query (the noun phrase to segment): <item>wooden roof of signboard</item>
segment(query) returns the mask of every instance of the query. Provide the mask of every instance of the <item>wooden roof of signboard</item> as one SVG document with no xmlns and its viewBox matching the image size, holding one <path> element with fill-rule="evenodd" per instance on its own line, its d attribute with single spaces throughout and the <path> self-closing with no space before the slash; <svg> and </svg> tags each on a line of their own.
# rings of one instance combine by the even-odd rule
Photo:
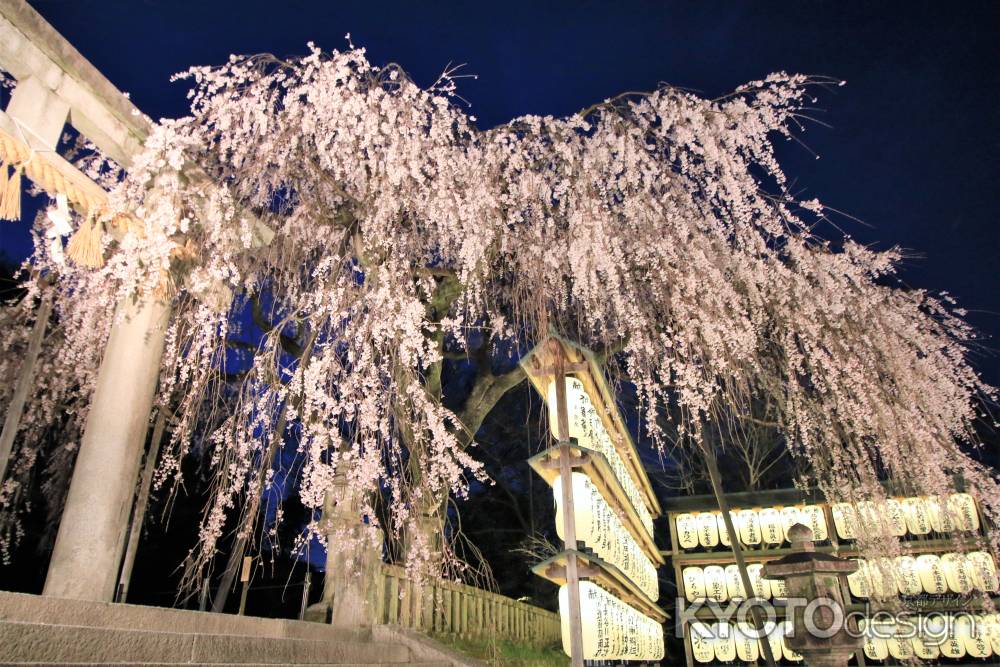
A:
<svg viewBox="0 0 1000 667">
<path fill-rule="evenodd" d="M 580 570 L 580 579 L 592 581 L 644 614 L 662 623 L 671 618 L 668 614 L 639 589 L 637 585 L 616 567 L 594 555 L 575 550 L 564 550 L 534 566 L 532 570 L 535 574 L 550 581 L 558 586 L 566 584 L 566 561 L 570 553 L 575 553 Z"/>
<path fill-rule="evenodd" d="M 655 518 L 661 514 L 661 509 L 644 468 L 634 441 L 617 405 L 614 394 L 594 353 L 583 346 L 553 334 L 544 339 L 522 358 L 520 362 L 532 383 L 543 399 L 547 401 L 547 392 L 555 367 L 556 352 L 552 345 L 559 345 L 564 356 L 566 373 L 579 379 L 601 418 L 604 425 L 636 486 L 643 498 L 651 515 Z"/>
<path fill-rule="evenodd" d="M 661 565 L 665 562 L 651 534 L 646 530 L 603 454 L 577 445 L 571 445 L 570 454 L 573 460 L 571 467 L 582 471 L 597 486 L 606 502 L 616 510 L 625 527 L 649 559 L 656 565 Z M 558 463 L 559 447 L 553 447 L 537 454 L 528 460 L 529 466 L 551 486 L 559 476 Z"/>
</svg>

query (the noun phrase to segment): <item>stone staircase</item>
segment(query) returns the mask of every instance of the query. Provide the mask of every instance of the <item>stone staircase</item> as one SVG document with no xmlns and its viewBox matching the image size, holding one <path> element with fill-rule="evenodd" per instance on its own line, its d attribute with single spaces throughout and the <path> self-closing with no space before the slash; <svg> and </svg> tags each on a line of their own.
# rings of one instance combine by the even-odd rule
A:
<svg viewBox="0 0 1000 667">
<path fill-rule="evenodd" d="M 361 667 L 385 667 L 395 665 L 415 665 L 421 667 L 454 667 L 480 664 L 440 647 L 424 637 L 397 628 L 378 626 L 371 630 L 353 631 L 338 630 L 323 624 L 287 620 L 246 617 L 143 606 L 58 599 L 0 591 L 0 665 L 215 665 L 329 665 Z"/>
</svg>

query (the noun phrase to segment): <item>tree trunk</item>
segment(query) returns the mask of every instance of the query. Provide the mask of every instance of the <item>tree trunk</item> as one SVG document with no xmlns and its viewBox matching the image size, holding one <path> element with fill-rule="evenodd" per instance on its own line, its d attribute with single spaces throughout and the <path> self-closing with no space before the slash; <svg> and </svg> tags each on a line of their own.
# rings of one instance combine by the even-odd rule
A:
<svg viewBox="0 0 1000 667">
<path fill-rule="evenodd" d="M 507 392 L 517 386 L 527 377 L 520 365 L 504 374 L 495 376 L 489 369 L 480 372 L 462 409 L 457 416 L 464 429 L 456 435 L 463 449 L 471 443 L 486 417 Z M 417 556 L 426 556 L 429 564 L 440 562 L 444 547 L 444 524 L 447 513 L 449 496 L 445 495 L 437 498 L 428 498 L 422 506 L 415 509 L 417 515 L 411 525 L 411 534 L 404 535 L 403 546 L 403 558 L 408 561 Z M 419 448 L 410 448 L 410 466 L 411 478 L 417 482 L 420 478 L 420 457 L 422 453 Z M 428 554 L 417 554 L 418 544 L 420 550 L 427 550 Z"/>
</svg>

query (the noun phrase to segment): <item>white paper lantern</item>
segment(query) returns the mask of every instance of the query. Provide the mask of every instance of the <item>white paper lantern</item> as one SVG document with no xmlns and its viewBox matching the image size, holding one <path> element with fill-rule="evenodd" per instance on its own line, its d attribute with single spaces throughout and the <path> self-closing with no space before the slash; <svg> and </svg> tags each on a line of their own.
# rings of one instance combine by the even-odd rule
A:
<svg viewBox="0 0 1000 667">
<path fill-rule="evenodd" d="M 956 659 L 963 658 L 966 654 L 964 642 L 960 638 L 950 637 L 940 644 L 939 648 L 941 655 L 947 658 Z"/>
<path fill-rule="evenodd" d="M 900 556 L 895 559 L 896 584 L 900 594 L 906 596 L 911 596 L 920 595 L 923 591 L 917 568 L 917 562 L 915 558 L 908 555 Z"/>
<path fill-rule="evenodd" d="M 875 504 L 871 501 L 860 501 L 854 505 L 856 520 L 855 532 L 856 536 L 866 534 L 874 530 L 878 523 L 878 517 Z"/>
<path fill-rule="evenodd" d="M 866 564 L 863 560 L 855 559 L 858 564 L 858 569 L 847 576 L 849 590 L 853 598 L 860 599 L 866 599 L 872 597 L 872 587 Z"/>
<path fill-rule="evenodd" d="M 690 624 L 689 638 L 691 643 L 693 658 L 700 663 L 710 663 L 715 660 L 714 639 L 714 634 L 710 626 L 700 621 L 695 621 Z"/>
<path fill-rule="evenodd" d="M 924 591 L 930 594 L 939 595 L 946 593 L 948 589 L 947 581 L 941 560 L 937 555 L 929 554 L 924 554 L 916 558 L 917 564 L 917 571 Z"/>
<path fill-rule="evenodd" d="M 931 529 L 931 525 L 930 516 L 925 502 L 923 498 L 916 497 L 908 498 L 903 501 L 903 512 L 906 523 L 907 530 L 910 534 L 917 535 L 925 535 L 929 533 Z"/>
<path fill-rule="evenodd" d="M 754 590 L 754 596 L 763 599 L 768 599 L 777 595 L 774 591 L 780 589 L 784 594 L 784 587 L 782 582 L 764 579 L 762 574 L 763 564 L 759 563 L 755 563 L 747 565 L 747 571 L 750 582 Z M 779 585 L 776 588 L 775 584 Z"/>
<path fill-rule="evenodd" d="M 736 624 L 735 631 L 736 653 L 740 661 L 745 662 L 753 662 L 757 661 L 760 655 L 760 648 L 756 631 L 752 625 L 746 622 L 740 622 Z"/>
<path fill-rule="evenodd" d="M 886 518 L 892 535 L 899 537 L 904 536 L 907 532 L 907 527 L 902 503 L 896 499 L 891 498 L 886 500 L 885 507 Z"/>
<path fill-rule="evenodd" d="M 715 548 L 719 543 L 719 533 L 717 520 L 715 515 L 710 512 L 703 512 L 696 515 L 698 527 L 698 536 L 699 544 L 705 548 Z"/>
<path fill-rule="evenodd" d="M 907 531 L 906 522 L 901 501 L 893 499 L 878 502 L 868 501 L 859 502 L 856 507 L 857 518 L 858 522 L 857 527 L 858 534 L 878 533 L 885 530 L 891 535 L 899 537 L 905 535 Z"/>
<path fill-rule="evenodd" d="M 969 593 L 972 588 L 972 571 L 963 555 L 955 553 L 949 553 L 941 556 L 941 562 L 948 587 L 952 592 L 963 594 Z"/>
<path fill-rule="evenodd" d="M 745 590 L 742 584 L 742 579 L 740 575 L 738 566 L 734 564 L 730 564 L 725 567 L 725 575 L 728 593 L 730 599 L 745 599 L 746 595 Z"/>
<path fill-rule="evenodd" d="M 916 620 L 917 630 L 911 644 L 914 649 L 915 654 L 923 659 L 937 659 L 941 654 L 941 644 L 951 630 L 948 626 L 948 618 L 939 614 L 917 616 Z"/>
<path fill-rule="evenodd" d="M 758 514 L 755 510 L 745 509 L 737 512 L 739 536 L 741 541 L 744 545 L 753 546 L 761 544 L 762 538 L 759 522 Z"/>
<path fill-rule="evenodd" d="M 787 589 L 785 581 L 773 579 L 765 579 L 770 591 L 772 598 L 777 600 L 784 599 L 788 597 Z"/>
<path fill-rule="evenodd" d="M 975 658 L 986 658 L 993 654 L 992 646 L 985 628 L 978 618 L 967 614 L 958 614 L 954 618 L 956 636 L 962 640 L 966 654 Z"/>
<path fill-rule="evenodd" d="M 986 634 L 990 642 L 993 653 L 1000 656 L 1000 615 L 995 613 L 982 616 Z"/>
<path fill-rule="evenodd" d="M 970 567 L 973 583 L 976 589 L 985 592 L 997 592 L 1000 587 L 1000 583 L 995 562 L 991 554 L 983 551 L 970 552 L 967 556 L 967 561 Z"/>
<path fill-rule="evenodd" d="M 940 649 L 937 643 L 920 636 L 915 636 L 910 638 L 911 649 L 916 656 L 923 660 L 935 660 L 939 658 L 940 654 Z"/>
<path fill-rule="evenodd" d="M 591 532 L 593 524 L 593 504 L 590 499 L 590 488 L 592 484 L 586 475 L 575 472 L 571 474 L 574 509 L 574 517 L 577 539 L 586 543 L 585 535 Z M 562 510 L 563 501 L 562 496 L 562 476 L 554 478 L 552 491 L 556 508 L 555 522 L 558 537 L 564 540 L 564 520 Z"/>
<path fill-rule="evenodd" d="M 978 531 L 980 524 L 979 516 L 975 501 L 972 496 L 966 493 L 957 493 L 949 496 L 948 505 L 953 523 L 958 530 L 971 532 Z"/>
<path fill-rule="evenodd" d="M 675 521 L 675 528 L 679 546 L 683 549 L 688 550 L 697 548 L 699 544 L 698 535 L 698 525 L 693 515 L 689 513 L 677 514 Z"/>
<path fill-rule="evenodd" d="M 895 579 L 895 567 L 893 561 L 887 558 L 880 558 L 873 561 L 866 561 L 866 565 L 871 583 L 873 596 L 880 599 L 884 600 L 897 595 L 897 587 Z"/>
<path fill-rule="evenodd" d="M 886 643 L 890 656 L 897 660 L 904 661 L 912 659 L 914 653 L 912 645 L 908 637 L 904 637 L 898 636 L 895 627 L 888 631 L 886 638 Z"/>
<path fill-rule="evenodd" d="M 724 569 L 717 565 L 709 565 L 704 568 L 705 592 L 707 598 L 719 602 L 723 602 L 728 600 L 728 591 Z"/>
<path fill-rule="evenodd" d="M 854 506 L 848 503 L 834 503 L 831 508 L 831 512 L 836 532 L 839 539 L 846 540 L 852 540 L 856 539 L 857 516 Z"/>
<path fill-rule="evenodd" d="M 732 626 L 728 623 L 719 621 L 713 624 L 712 628 L 715 635 L 713 646 L 716 659 L 721 662 L 731 662 L 736 659 L 737 654 L 736 647 L 735 632 Z"/>
<path fill-rule="evenodd" d="M 944 509 L 947 503 L 947 498 L 943 501 L 937 496 L 924 497 L 924 504 L 927 510 L 933 531 L 940 533 L 947 533 L 953 531 L 954 527 L 950 516 Z"/>
<path fill-rule="evenodd" d="M 874 637 L 868 638 L 866 637 L 863 648 L 865 655 L 869 660 L 878 662 L 888 659 L 889 653 L 886 639 L 881 637 Z"/>
<path fill-rule="evenodd" d="M 863 633 L 864 639 L 863 650 L 866 657 L 870 660 L 878 662 L 886 660 L 889 655 L 887 643 L 884 637 L 880 635 L 880 631 L 866 619 L 859 620 L 859 628 Z"/>
<path fill-rule="evenodd" d="M 813 541 L 818 542 L 825 541 L 828 537 L 828 529 L 826 521 L 826 517 L 822 507 L 818 505 L 806 505 L 801 509 L 802 518 L 805 519 L 804 523 L 812 530 L 813 536 Z"/>
<path fill-rule="evenodd" d="M 764 656 L 763 642 L 767 641 L 770 647 L 771 653 L 776 660 L 780 660 L 783 654 L 783 640 L 782 635 L 783 627 L 772 621 L 765 621 L 763 629 L 764 635 L 759 641 L 760 647 L 759 654 Z"/>
<path fill-rule="evenodd" d="M 776 508 L 764 508 L 759 511 L 758 515 L 762 540 L 765 544 L 777 546 L 781 544 L 784 540 L 784 532 L 782 527 L 781 514 Z"/>
<path fill-rule="evenodd" d="M 694 566 L 684 567 L 682 573 L 685 596 L 689 602 L 694 602 L 706 599 L 706 593 L 704 571 L 701 567 Z"/>
<path fill-rule="evenodd" d="M 663 630 L 660 624 L 591 582 L 580 582 L 580 606 L 583 640 L 583 660 L 639 660 L 654 661 L 662 659 L 664 653 Z M 566 654 L 570 655 L 569 593 L 568 586 L 564 585 L 559 590 L 559 599 L 563 649 Z"/>
<path fill-rule="evenodd" d="M 880 559 L 876 561 L 858 560 L 858 571 L 849 576 L 848 587 L 852 586 L 850 576 L 854 576 L 855 586 L 859 594 L 855 597 L 873 597 L 879 599 L 886 599 L 897 594 L 897 588 L 895 580 L 895 565 L 890 559 Z M 869 593 L 866 595 L 860 595 L 865 592 Z"/>
<path fill-rule="evenodd" d="M 946 638 L 940 645 L 941 654 L 945 657 L 953 659 L 963 658 L 966 654 L 965 641 L 961 634 L 961 628 L 954 616 L 948 615 L 946 619 L 948 629 Z"/>
<path fill-rule="evenodd" d="M 727 547 L 731 546 L 730 536 L 721 512 L 714 513 L 716 519 L 717 527 L 719 535 L 719 539 L 722 545 Z M 736 515 L 730 511 L 730 517 L 734 525 L 734 527 L 738 525 Z"/>
<path fill-rule="evenodd" d="M 925 504 L 928 509 L 931 525 L 934 531 L 944 533 L 958 531 L 977 532 L 980 526 L 979 514 L 974 500 L 969 494 L 959 493 L 947 497 L 943 503 L 939 497 L 931 497 L 925 498 Z"/>
</svg>

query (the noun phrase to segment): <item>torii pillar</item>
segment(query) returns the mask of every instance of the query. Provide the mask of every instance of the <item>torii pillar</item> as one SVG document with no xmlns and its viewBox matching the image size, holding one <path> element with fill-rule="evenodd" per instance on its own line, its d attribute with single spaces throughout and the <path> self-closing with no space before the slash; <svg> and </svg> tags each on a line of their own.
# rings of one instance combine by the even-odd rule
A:
<svg viewBox="0 0 1000 667">
<path fill-rule="evenodd" d="M 159 373 L 170 312 L 170 305 L 150 295 L 124 299 L 118 306 L 99 372 L 43 592 L 46 596 L 111 602 L 115 591 L 131 506 L 136 487 L 154 395 Z"/>
<path fill-rule="evenodd" d="M 47 576 L 43 594 L 56 597 L 108 601 L 113 598 L 155 390 L 160 367 L 170 310 L 169 305 L 149 295 L 120 302 L 105 350 Z M 28 142 L 27 148 L 35 159 L 37 150 L 48 161 L 47 151 L 54 151 L 70 111 L 70 104 L 54 93 L 40 76 L 32 75 L 19 80 L 5 113 L 0 115 L 2 121 L 8 113 L 18 128 L 18 139 Z M 84 181 L 103 198 L 105 194 L 93 183 L 59 172 L 76 187 Z M 56 172 L 64 168 L 55 160 Z M 13 9 L 31 11 L 26 5 Z M 27 53 L 23 44 L 19 53 Z"/>
</svg>

